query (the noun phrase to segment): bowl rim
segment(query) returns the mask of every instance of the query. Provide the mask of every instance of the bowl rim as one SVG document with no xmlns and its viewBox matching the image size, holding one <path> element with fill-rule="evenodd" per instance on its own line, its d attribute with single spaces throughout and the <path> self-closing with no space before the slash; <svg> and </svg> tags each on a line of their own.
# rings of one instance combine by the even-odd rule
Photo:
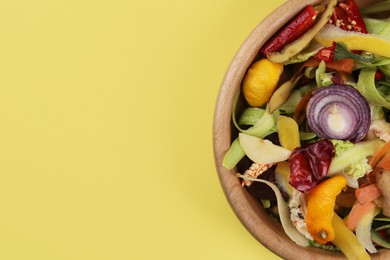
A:
<svg viewBox="0 0 390 260">
<path fill-rule="evenodd" d="M 228 170 L 222 166 L 222 161 L 224 156 L 229 148 L 232 141 L 231 130 L 232 132 L 231 115 L 232 106 L 236 92 L 240 89 L 241 83 L 247 69 L 257 56 L 257 50 L 282 26 L 308 4 L 315 4 L 321 2 L 320 0 L 288 0 L 268 15 L 252 30 L 236 53 L 232 60 L 222 81 L 218 94 L 214 112 L 212 135 L 213 139 L 214 160 L 217 171 L 218 178 L 224 194 L 228 202 L 234 213 L 250 234 L 264 246 L 277 255 L 287 259 L 304 259 L 312 257 L 319 257 L 322 259 L 345 259 L 344 255 L 340 253 L 336 253 L 312 247 L 301 247 L 290 240 L 284 232 L 280 224 L 273 220 L 270 216 L 246 190 L 242 188 L 238 179 L 235 175 L 237 169 Z M 377 254 L 371 255 L 372 259 L 377 259 L 390 257 L 390 250 L 380 250 Z M 360 6 L 373 1 L 371 0 L 357 2 Z"/>
</svg>

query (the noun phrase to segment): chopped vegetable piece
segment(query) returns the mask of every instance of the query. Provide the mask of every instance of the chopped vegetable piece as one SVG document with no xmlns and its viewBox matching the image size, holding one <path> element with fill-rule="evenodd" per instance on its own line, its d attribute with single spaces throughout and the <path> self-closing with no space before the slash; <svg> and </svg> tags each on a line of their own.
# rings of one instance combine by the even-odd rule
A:
<svg viewBox="0 0 390 260">
<path fill-rule="evenodd" d="M 390 171 L 390 154 L 388 153 L 387 152 L 376 166 L 375 169 L 376 171 L 381 170 Z"/>
<path fill-rule="evenodd" d="M 291 151 L 287 149 L 280 146 L 274 144 L 268 140 L 259 138 L 241 133 L 239 133 L 239 141 L 242 148 L 245 153 L 248 157 L 250 159 L 254 162 L 261 164 L 269 164 L 276 163 L 280 161 L 285 161 L 290 157 Z"/>
<path fill-rule="evenodd" d="M 292 151 L 293 150 L 298 147 L 300 147 L 300 142 L 299 129 L 297 124 L 295 120 L 289 117 L 285 116 L 279 116 L 278 119 L 277 124 L 279 137 L 279 141 L 282 147 L 283 147 Z"/>
<path fill-rule="evenodd" d="M 237 164 L 245 155 L 245 154 L 240 145 L 239 142 L 238 138 L 236 138 L 231 145 L 227 153 L 226 153 L 222 162 L 222 165 L 227 169 L 233 169 Z"/>
<path fill-rule="evenodd" d="M 332 85 L 332 86 L 321 88 L 315 91 L 307 106 L 307 122 L 311 129 L 321 138 L 347 140 L 354 142 L 361 141 L 366 135 L 369 129 L 371 112 L 368 102 L 365 99 L 355 88 L 345 85 Z"/>
<path fill-rule="evenodd" d="M 337 196 L 346 185 L 347 181 L 344 177 L 340 175 L 336 175 L 322 182 L 316 186 L 308 192 L 307 203 L 307 209 L 306 222 L 308 230 L 313 237 L 315 241 L 321 244 L 325 244 L 328 242 L 332 241 L 335 237 L 332 221 L 334 214 L 334 209 L 336 198 Z"/>
<path fill-rule="evenodd" d="M 360 204 L 363 204 L 370 201 L 373 201 L 381 196 L 381 191 L 380 191 L 375 183 L 362 187 L 355 190 L 355 194 L 356 198 Z"/>
<path fill-rule="evenodd" d="M 335 57 L 334 53 L 336 48 L 336 42 L 333 42 L 331 46 L 329 47 L 325 47 L 321 49 L 316 53 L 315 58 L 320 61 L 331 62 L 333 62 Z"/>
<path fill-rule="evenodd" d="M 327 173 L 332 159 L 334 155 L 334 148 L 332 143 L 328 140 L 323 140 L 312 143 L 300 148 L 296 148 L 292 153 L 289 159 L 290 167 L 290 183 L 293 187 L 302 192 L 306 192 L 312 189 L 316 185 L 325 177 Z"/>
<path fill-rule="evenodd" d="M 312 5 L 308 5 L 291 21 L 275 35 L 260 49 L 260 53 L 265 56 L 270 53 L 282 50 L 284 46 L 296 40 L 309 30 L 314 24 L 318 13 L 318 11 L 314 9 Z"/>
<path fill-rule="evenodd" d="M 332 225 L 335 233 L 335 237 L 331 242 L 338 247 L 346 257 L 346 258 L 351 260 L 354 259 L 365 260 L 369 260 L 370 257 L 353 232 L 346 226 L 344 221 L 335 213 L 332 220 Z"/>
<path fill-rule="evenodd" d="M 372 157 L 370 161 L 370 166 L 374 168 L 376 165 L 382 158 L 390 149 L 390 141 L 388 142 L 386 142 Z"/>
<path fill-rule="evenodd" d="M 346 216 L 345 222 L 348 228 L 352 230 L 355 230 L 357 225 L 363 218 L 365 216 L 373 209 L 377 206 L 376 205 L 375 203 L 371 201 L 368 202 L 363 204 L 358 203 L 358 202 L 354 204 L 350 212 L 347 217 Z"/>
</svg>

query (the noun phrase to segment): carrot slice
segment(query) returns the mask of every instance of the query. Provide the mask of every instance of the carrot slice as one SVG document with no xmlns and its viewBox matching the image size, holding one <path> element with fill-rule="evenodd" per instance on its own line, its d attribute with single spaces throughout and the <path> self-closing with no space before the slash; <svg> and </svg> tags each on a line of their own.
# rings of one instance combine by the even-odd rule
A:
<svg viewBox="0 0 390 260">
<path fill-rule="evenodd" d="M 374 208 L 377 207 L 375 203 L 371 201 L 368 202 L 363 204 L 361 204 L 358 202 L 354 204 L 348 216 L 346 217 L 345 222 L 348 228 L 354 231 L 356 227 L 363 217 L 367 214 Z"/>
<path fill-rule="evenodd" d="M 390 147 L 390 142 L 386 142 L 372 157 L 369 163 L 372 168 L 374 168 L 376 165 L 385 154 L 389 151 Z"/>
<path fill-rule="evenodd" d="M 378 188 L 376 184 L 371 184 L 357 189 L 355 190 L 355 194 L 356 198 L 360 204 L 364 204 L 368 202 L 373 201 L 381 196 L 381 192 Z"/>
<path fill-rule="evenodd" d="M 390 170 L 390 153 L 386 154 L 384 156 L 379 162 L 376 166 L 375 168 L 377 168 L 385 170 Z"/>
</svg>

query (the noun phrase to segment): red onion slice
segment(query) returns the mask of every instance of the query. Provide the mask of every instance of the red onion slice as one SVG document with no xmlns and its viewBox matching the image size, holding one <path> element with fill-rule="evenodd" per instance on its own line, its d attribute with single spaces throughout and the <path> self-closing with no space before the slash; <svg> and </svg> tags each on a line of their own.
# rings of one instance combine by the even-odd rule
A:
<svg viewBox="0 0 390 260">
<path fill-rule="evenodd" d="M 306 112 L 307 114 L 307 122 L 312 131 L 322 138 L 331 139 L 348 140 L 352 142 L 356 142 L 360 141 L 366 136 L 371 122 L 370 108 L 366 99 L 356 89 L 351 86 L 345 85 L 332 85 L 332 86 L 320 88 L 314 92 L 312 97 L 308 103 Z"/>
</svg>

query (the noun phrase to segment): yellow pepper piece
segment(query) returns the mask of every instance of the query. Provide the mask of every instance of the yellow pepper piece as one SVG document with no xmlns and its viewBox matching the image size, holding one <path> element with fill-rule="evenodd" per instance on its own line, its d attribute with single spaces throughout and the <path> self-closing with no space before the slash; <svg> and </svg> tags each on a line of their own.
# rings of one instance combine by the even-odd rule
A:
<svg viewBox="0 0 390 260">
<path fill-rule="evenodd" d="M 347 184 L 347 181 L 345 177 L 340 175 L 336 175 L 322 182 L 309 191 L 307 199 L 307 213 L 306 220 L 307 228 L 309 232 L 313 237 L 315 241 L 321 244 L 325 244 L 335 238 L 335 234 L 334 229 L 332 224 L 332 220 L 334 216 L 334 211 L 335 201 L 337 196 Z"/>
<path fill-rule="evenodd" d="M 279 63 L 274 63 L 266 59 L 261 59 L 253 64 L 249 69 L 246 74 L 244 78 L 242 83 L 243 91 L 244 96 L 250 106 L 255 107 L 260 107 L 266 104 L 275 90 L 277 88 L 280 76 L 284 69 L 284 65 Z"/>
<path fill-rule="evenodd" d="M 345 43 L 350 50 L 362 50 L 366 51 L 382 56 L 390 58 L 390 40 L 373 34 L 366 34 L 355 32 L 345 31 L 333 25 L 325 25 L 315 37 L 318 42 L 325 46 L 331 46 L 333 42 L 341 42 Z"/>
<path fill-rule="evenodd" d="M 369 260 L 370 258 L 369 254 L 366 252 L 365 248 L 361 245 L 359 241 L 353 232 L 346 226 L 344 221 L 335 213 L 332 220 L 332 225 L 335 233 L 335 237 L 332 241 L 333 244 L 337 246 L 346 257 L 348 259 Z"/>
<path fill-rule="evenodd" d="M 275 171 L 275 180 L 279 188 L 283 191 L 287 193 L 290 197 L 293 196 L 293 192 L 294 190 L 293 186 L 289 183 L 290 175 L 290 170 L 289 163 L 286 161 L 281 161 L 283 162 L 278 162 Z"/>
<path fill-rule="evenodd" d="M 300 147 L 300 141 L 299 128 L 297 122 L 292 118 L 285 116 L 279 116 L 277 121 L 278 133 L 279 141 L 282 147 L 283 147 L 292 151 L 293 150 L 298 147 Z"/>
</svg>

